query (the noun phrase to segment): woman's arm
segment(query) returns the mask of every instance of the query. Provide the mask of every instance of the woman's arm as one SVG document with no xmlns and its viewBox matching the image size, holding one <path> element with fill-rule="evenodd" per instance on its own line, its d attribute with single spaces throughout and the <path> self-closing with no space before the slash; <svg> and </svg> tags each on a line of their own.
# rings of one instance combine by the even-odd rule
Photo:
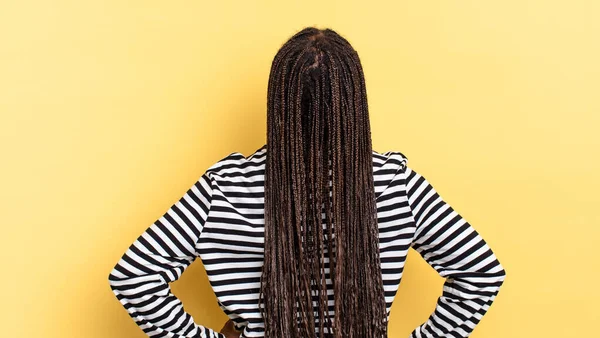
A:
<svg viewBox="0 0 600 338">
<path fill-rule="evenodd" d="M 207 218 L 212 200 L 212 187 L 210 178 L 205 172 L 189 190 L 157 220 L 144 231 L 127 249 L 109 275 L 109 283 L 113 292 L 135 322 L 148 336 L 165 337 L 209 337 L 226 338 L 223 334 L 197 324 L 189 313 L 184 310 L 182 302 L 172 293 L 169 284 L 179 278 L 187 267 L 194 261 L 197 256 L 195 247 Z"/>
<path fill-rule="evenodd" d="M 506 272 L 491 249 L 477 231 L 447 203 L 443 200 L 430 183 L 421 175 L 407 166 L 405 172 L 407 194 L 411 210 L 416 223 L 416 231 L 411 246 L 445 279 L 442 295 L 438 298 L 435 309 L 426 322 L 418 326 L 411 334 L 410 338 L 468 337 L 493 302 L 505 278 Z"/>
</svg>

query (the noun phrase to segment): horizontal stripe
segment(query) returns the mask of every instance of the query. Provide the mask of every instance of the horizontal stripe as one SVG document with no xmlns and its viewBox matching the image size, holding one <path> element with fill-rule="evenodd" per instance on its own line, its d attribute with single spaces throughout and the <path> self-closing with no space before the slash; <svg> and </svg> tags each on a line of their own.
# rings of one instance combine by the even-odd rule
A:
<svg viewBox="0 0 600 338">
<path fill-rule="evenodd" d="M 141 234 L 124 253 L 109 274 L 109 284 L 116 297 L 139 327 L 150 337 L 211 337 L 226 338 L 223 334 L 195 322 L 191 315 L 185 312 L 182 303 L 171 291 L 169 284 L 177 279 L 198 256 L 203 264 L 220 308 L 233 319 L 236 326 L 244 329 L 240 337 L 264 337 L 264 323 L 258 309 L 260 279 L 264 258 L 264 178 L 266 159 L 266 144 L 247 157 L 237 152 L 228 155 L 208 168 L 183 196 Z M 408 251 L 412 247 L 446 280 L 432 315 L 411 333 L 410 338 L 467 337 L 490 307 L 504 281 L 506 272 L 491 249 L 477 231 L 441 197 L 427 179 L 407 166 L 407 157 L 399 151 L 373 152 L 373 180 L 376 198 L 381 268 L 388 319 L 401 280 Z M 329 315 L 333 318 L 334 312 L 333 286 L 330 278 L 329 259 L 326 255 L 324 262 Z M 318 310 L 317 296 L 313 295 L 314 307 Z M 317 325 L 315 336 L 320 332 Z"/>
</svg>

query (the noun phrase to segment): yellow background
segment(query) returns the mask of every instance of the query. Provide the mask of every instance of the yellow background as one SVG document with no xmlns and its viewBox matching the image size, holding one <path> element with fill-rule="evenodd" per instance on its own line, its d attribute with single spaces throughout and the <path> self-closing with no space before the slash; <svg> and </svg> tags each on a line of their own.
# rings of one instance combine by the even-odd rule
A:
<svg viewBox="0 0 600 338">
<path fill-rule="evenodd" d="M 271 60 L 283 42 L 304 26 L 331 27 L 349 39 L 362 57 L 368 87 L 374 147 L 376 151 L 399 150 L 409 158 L 409 164 L 431 181 L 440 193 L 483 235 L 507 270 L 507 277 L 498 297 L 471 337 L 597 337 L 599 295 L 597 291 L 599 234 L 600 106 L 600 4 L 596 1 L 298 1 L 20 1 L 3 1 L 0 7 L 0 114 L 2 235 L 1 324 L 3 337 L 145 337 L 109 290 L 107 275 L 127 246 L 187 190 L 207 167 L 231 152 L 251 153 L 266 141 L 266 89 Z M 404 277 L 392 310 L 390 337 L 405 337 L 432 312 L 443 280 L 411 249 Z M 198 259 L 172 287 L 199 323 L 219 330 L 225 320 Z"/>
</svg>

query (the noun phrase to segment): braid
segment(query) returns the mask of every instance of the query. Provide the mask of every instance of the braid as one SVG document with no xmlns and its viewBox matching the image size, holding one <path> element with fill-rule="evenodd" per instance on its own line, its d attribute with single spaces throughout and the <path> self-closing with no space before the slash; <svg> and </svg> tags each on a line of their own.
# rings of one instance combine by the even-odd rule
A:
<svg viewBox="0 0 600 338">
<path fill-rule="evenodd" d="M 265 173 L 265 243 L 259 302 L 265 325 L 265 338 L 293 338 L 324 337 L 376 338 L 387 337 L 387 317 L 379 253 L 378 229 L 373 177 L 372 149 L 365 80 L 358 54 L 345 39 L 332 30 L 309 27 L 297 33 L 282 46 L 273 60 L 268 85 L 267 122 L 267 153 Z M 327 287 L 329 278 L 334 287 L 331 307 Z M 327 266 L 332 273 L 326 275 Z"/>
</svg>

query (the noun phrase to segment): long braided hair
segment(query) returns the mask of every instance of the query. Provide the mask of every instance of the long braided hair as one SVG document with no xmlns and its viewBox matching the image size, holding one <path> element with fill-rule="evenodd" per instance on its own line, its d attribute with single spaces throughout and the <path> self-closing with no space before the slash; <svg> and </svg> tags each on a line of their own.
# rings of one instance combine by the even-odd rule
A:
<svg viewBox="0 0 600 338">
<path fill-rule="evenodd" d="M 267 147 L 265 177 L 265 243 L 259 302 L 265 325 L 265 338 L 306 338 L 313 337 L 374 338 L 387 337 L 387 318 L 380 262 L 377 219 L 373 174 L 372 147 L 364 76 L 359 57 L 348 41 L 332 30 L 308 27 L 294 34 L 280 49 L 273 60 L 268 86 L 267 123 Z M 334 285 L 333 294 L 328 294 L 328 281 Z"/>
</svg>

